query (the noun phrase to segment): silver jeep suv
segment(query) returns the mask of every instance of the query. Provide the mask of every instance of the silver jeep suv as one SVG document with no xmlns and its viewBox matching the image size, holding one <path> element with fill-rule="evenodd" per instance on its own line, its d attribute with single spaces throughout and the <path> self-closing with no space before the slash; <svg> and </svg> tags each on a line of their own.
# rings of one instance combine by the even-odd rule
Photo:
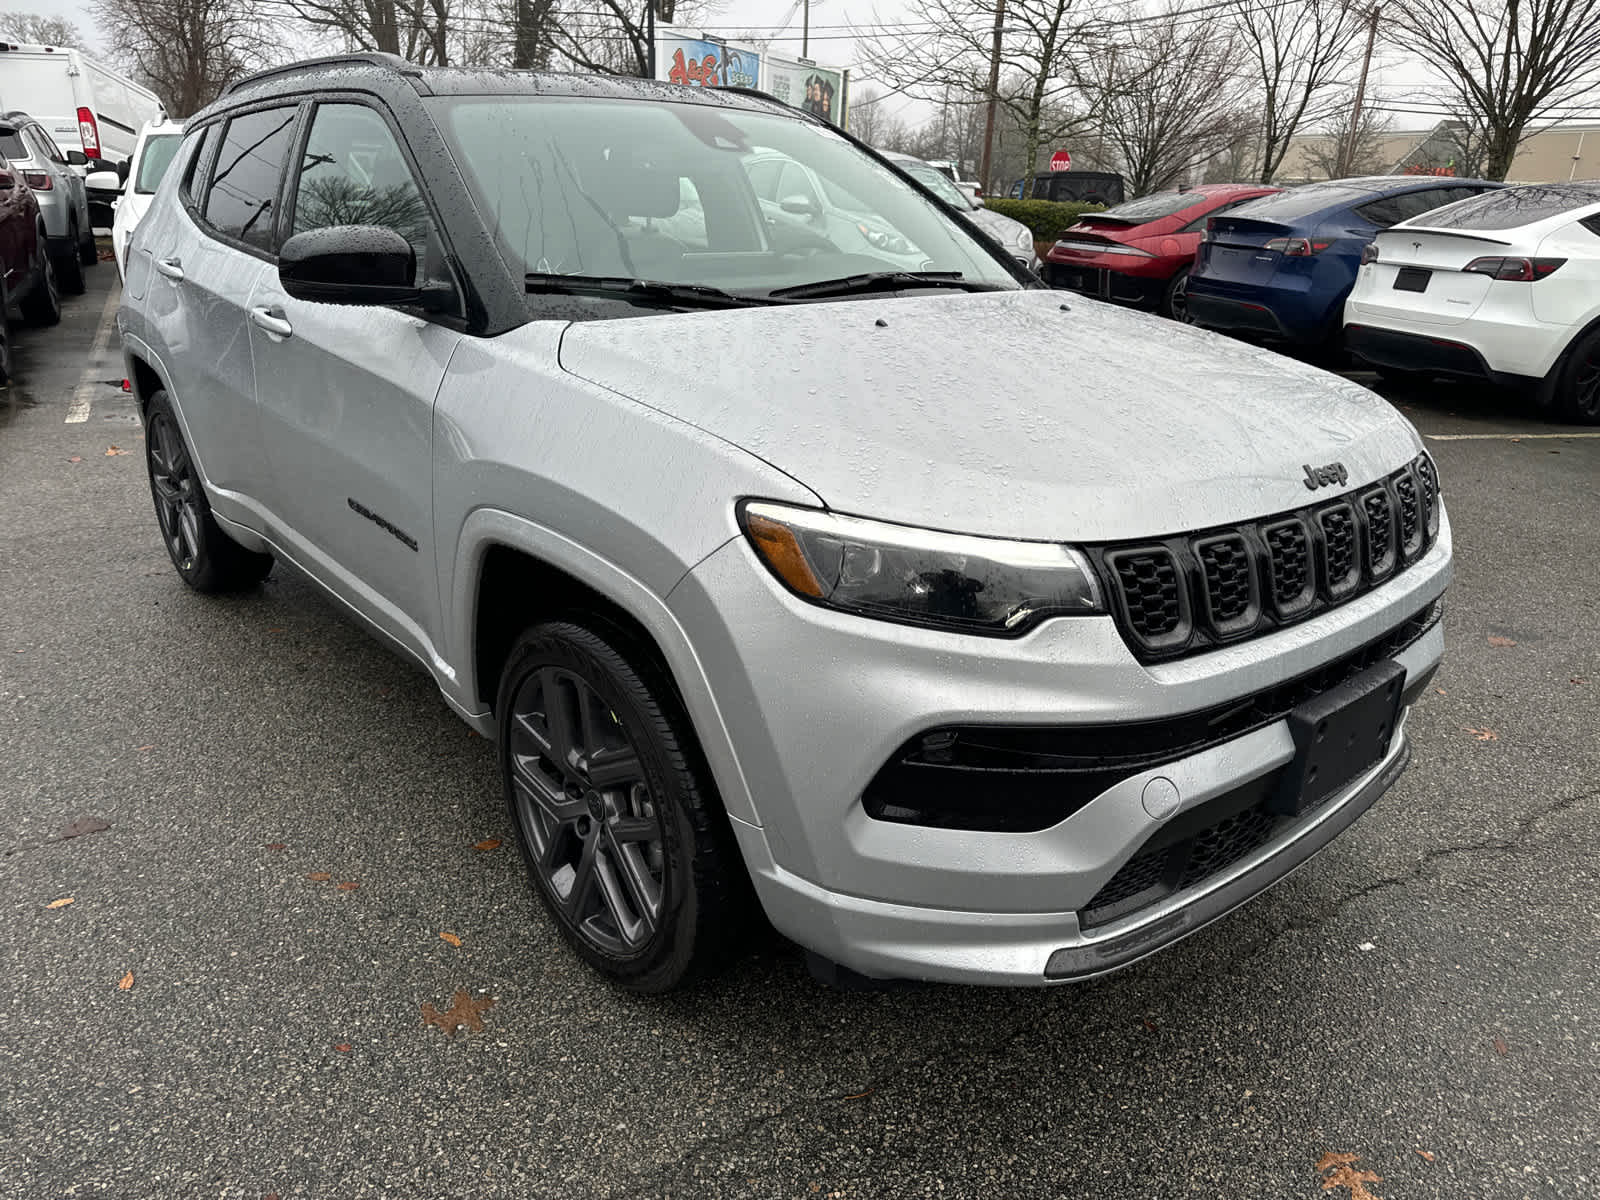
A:
<svg viewBox="0 0 1600 1200">
<path fill-rule="evenodd" d="M 1411 426 L 1378 396 L 1331 375 L 1204 332 L 1048 292 L 913 180 L 829 125 L 759 96 L 625 80 L 431 69 L 372 55 L 308 62 L 251 77 L 197 116 L 131 247 L 119 328 L 147 430 L 148 464 L 160 531 L 182 579 L 202 592 L 245 587 L 290 562 L 420 663 L 469 725 L 493 740 L 534 890 L 576 953 L 629 988 L 662 991 L 728 953 L 745 918 L 760 911 L 826 975 L 1038 985 L 1106 972 L 1175 941 L 1271 885 L 1345 829 L 1395 781 L 1409 757 L 1404 717 L 1438 663 L 1452 544 L 1433 465 Z M 747 169 L 776 155 L 799 164 L 859 226 L 841 234 L 809 195 L 759 197 Z"/>
</svg>

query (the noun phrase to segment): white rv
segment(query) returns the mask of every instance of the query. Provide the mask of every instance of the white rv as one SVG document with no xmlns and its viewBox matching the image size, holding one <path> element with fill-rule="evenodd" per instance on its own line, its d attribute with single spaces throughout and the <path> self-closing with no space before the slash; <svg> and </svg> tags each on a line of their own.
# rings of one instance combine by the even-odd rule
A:
<svg viewBox="0 0 1600 1200">
<path fill-rule="evenodd" d="M 146 123 L 164 116 L 163 107 L 155 93 L 94 60 L 80 50 L 0 41 L 0 109 L 27 113 L 45 127 L 68 161 L 81 168 L 97 158 L 110 166 L 132 157 L 139 132 Z M 4 36 L 4 16 L 0 13 L 0 37 Z"/>
</svg>

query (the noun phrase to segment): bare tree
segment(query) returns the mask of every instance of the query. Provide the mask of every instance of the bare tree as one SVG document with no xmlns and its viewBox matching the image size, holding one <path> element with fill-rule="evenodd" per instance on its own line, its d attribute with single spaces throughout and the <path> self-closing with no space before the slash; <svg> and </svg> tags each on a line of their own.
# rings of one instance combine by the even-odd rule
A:
<svg viewBox="0 0 1600 1200">
<path fill-rule="evenodd" d="M 1484 144 L 1484 171 L 1489 178 L 1504 180 L 1530 124 L 1579 98 L 1600 83 L 1600 0 L 1398 0 L 1384 11 L 1391 39 L 1429 64 L 1440 75 L 1451 92 L 1450 115 L 1469 129 L 1480 131 Z"/>
<path fill-rule="evenodd" d="M 1104 138 L 1120 162 L 1131 195 L 1140 195 L 1179 183 L 1187 173 L 1225 148 L 1236 135 L 1236 111 L 1246 89 L 1234 67 L 1236 56 L 1235 33 L 1224 25 L 1185 28 L 1177 19 L 1177 5 L 1169 4 L 1163 19 L 1131 27 L 1117 52 L 1084 57 L 1078 69 L 1079 87 L 1096 98 Z"/>
<path fill-rule="evenodd" d="M 1390 119 L 1372 105 L 1364 106 L 1356 125 L 1352 129 L 1353 105 L 1342 105 L 1340 116 L 1327 126 L 1323 136 L 1305 145 L 1302 155 L 1304 161 L 1324 178 L 1378 174 L 1389 170 L 1394 164 L 1385 157 L 1384 149 L 1391 125 Z"/>
<path fill-rule="evenodd" d="M 278 51 L 272 22 L 258 0 L 94 0 L 93 13 L 100 28 L 116 32 L 107 42 L 116 48 L 114 56 L 158 93 L 174 117 L 186 117 L 209 103 L 229 84 L 266 64 Z"/>
<path fill-rule="evenodd" d="M 899 149 L 907 137 L 906 123 L 885 108 L 886 93 L 869 85 L 852 88 L 847 118 L 849 132 L 862 141 L 879 149 Z"/>
<path fill-rule="evenodd" d="M 74 22 L 60 18 L 25 12 L 2 12 L 0 16 L 0 31 L 4 31 L 10 39 L 26 44 L 36 44 L 49 46 L 82 48 L 85 44 L 81 34 Z"/>
<path fill-rule="evenodd" d="M 1244 55 L 1261 103 L 1259 181 L 1271 182 L 1295 134 L 1302 128 L 1320 123 L 1333 114 L 1334 95 L 1352 65 L 1352 46 L 1365 24 L 1366 14 L 1346 0 L 1300 0 L 1296 3 L 1235 0 L 1234 17 Z"/>
<path fill-rule="evenodd" d="M 283 0 L 301 22 L 315 30 L 333 34 L 351 48 L 396 54 L 424 65 L 448 65 L 452 0 Z"/>
<path fill-rule="evenodd" d="M 1024 144 L 1025 178 L 1031 179 L 1037 168 L 1041 149 L 1084 127 L 1083 115 L 1061 103 L 1072 90 L 1067 59 L 1085 45 L 1082 23 L 1073 11 L 1075 0 L 1008 0 L 1001 46 L 997 109 L 1017 122 Z M 937 103 L 948 93 L 970 98 L 973 105 L 987 103 L 994 22 L 993 0 L 914 0 L 901 19 L 905 23 L 934 33 L 886 34 L 857 43 L 874 76 L 908 96 Z"/>
<path fill-rule="evenodd" d="M 1245 181 L 1259 159 L 1260 124 L 1258 111 L 1242 107 L 1230 115 L 1228 132 L 1206 166 L 1202 177 L 1204 183 L 1233 183 Z"/>
</svg>

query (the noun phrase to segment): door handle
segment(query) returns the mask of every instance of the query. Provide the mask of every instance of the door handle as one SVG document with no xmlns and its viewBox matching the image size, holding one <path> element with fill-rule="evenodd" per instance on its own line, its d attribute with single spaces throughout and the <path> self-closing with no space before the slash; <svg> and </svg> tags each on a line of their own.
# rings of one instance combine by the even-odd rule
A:
<svg viewBox="0 0 1600 1200">
<path fill-rule="evenodd" d="M 292 335 L 293 327 L 284 317 L 281 309 L 262 307 L 255 307 L 250 310 L 250 319 L 257 326 L 269 334 L 285 338 Z"/>
<path fill-rule="evenodd" d="M 166 259 L 158 259 L 155 263 L 156 268 L 162 275 L 174 280 L 183 280 L 185 275 L 179 259 L 174 257 Z"/>
</svg>

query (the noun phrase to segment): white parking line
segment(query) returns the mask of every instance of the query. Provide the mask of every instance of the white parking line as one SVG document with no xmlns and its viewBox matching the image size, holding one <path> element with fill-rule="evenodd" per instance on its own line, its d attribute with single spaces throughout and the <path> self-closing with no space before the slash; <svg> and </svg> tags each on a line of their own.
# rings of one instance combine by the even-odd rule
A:
<svg viewBox="0 0 1600 1200">
<path fill-rule="evenodd" d="M 1478 440 L 1508 440 L 1512 441 L 1537 440 L 1593 439 L 1600 438 L 1600 432 L 1571 432 L 1569 433 L 1541 433 L 1535 434 L 1499 433 L 1443 434 L 1424 434 L 1426 440 L 1441 441 Z"/>
<path fill-rule="evenodd" d="M 114 321 L 114 314 L 120 295 L 120 284 L 113 284 L 102 312 L 95 340 L 92 346 L 84 372 L 74 390 L 64 423 L 85 423 L 90 414 L 94 389 L 105 386 L 97 377 L 104 369 L 99 360 L 106 351 Z"/>
</svg>

